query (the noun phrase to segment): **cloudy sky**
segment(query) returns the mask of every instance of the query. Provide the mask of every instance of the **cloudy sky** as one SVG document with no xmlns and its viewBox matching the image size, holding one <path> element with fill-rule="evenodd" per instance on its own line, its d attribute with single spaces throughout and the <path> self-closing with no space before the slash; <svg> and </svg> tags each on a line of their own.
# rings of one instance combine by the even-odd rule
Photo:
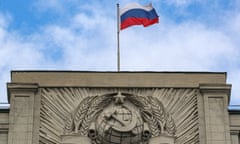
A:
<svg viewBox="0 0 240 144">
<path fill-rule="evenodd" d="M 116 62 L 116 47 L 117 43 L 116 36 L 117 27 L 116 16 L 116 3 L 119 3 L 122 8 L 126 3 L 137 2 L 145 6 L 151 1 L 160 17 L 160 23 L 146 28 L 139 26 L 134 26 L 120 32 L 121 58 L 121 71 L 187 71 L 220 72 L 227 72 L 227 82 L 232 84 L 232 92 L 231 105 L 240 104 L 240 0 L 154 0 L 150 1 L 146 0 L 120 0 L 118 1 L 112 0 L 23 0 L 0 0 L 0 102 L 7 102 L 6 83 L 10 81 L 10 70 L 56 70 L 117 71 Z"/>
</svg>

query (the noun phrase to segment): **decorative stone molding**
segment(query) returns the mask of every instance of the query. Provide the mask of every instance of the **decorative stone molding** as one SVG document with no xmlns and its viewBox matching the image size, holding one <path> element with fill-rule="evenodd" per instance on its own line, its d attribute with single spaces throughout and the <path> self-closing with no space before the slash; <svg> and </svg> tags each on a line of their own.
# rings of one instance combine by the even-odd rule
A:
<svg viewBox="0 0 240 144">
<path fill-rule="evenodd" d="M 219 93 L 217 94 L 221 93 L 229 95 L 227 96 L 230 97 L 231 91 L 231 85 L 229 84 L 200 84 L 199 87 L 201 93 Z"/>
<path fill-rule="evenodd" d="M 32 92 L 35 93 L 38 91 L 38 86 L 39 88 L 38 84 L 34 83 L 9 83 L 7 84 L 8 94 L 8 100 L 10 104 L 11 102 L 10 97 L 12 93 L 18 93 L 18 92 L 22 93 L 23 91 L 29 93 L 29 92 L 32 93 Z"/>
<path fill-rule="evenodd" d="M 101 144 L 109 144 L 116 143 L 120 144 L 124 143 L 129 144 L 149 143 L 149 140 L 153 137 L 161 137 L 161 135 L 168 136 L 168 139 L 172 139 L 174 142 L 174 136 L 176 132 L 176 127 L 171 115 L 166 111 L 162 103 L 158 99 L 151 96 L 144 97 L 131 94 L 118 92 L 119 93 L 113 93 L 107 94 L 100 96 L 86 97 L 79 105 L 75 111 L 72 117 L 67 120 L 65 128 L 65 136 L 75 134 L 80 134 L 80 136 L 87 136 L 91 139 L 92 143 Z"/>
<path fill-rule="evenodd" d="M 121 137 L 124 137 L 124 141 L 133 141 L 131 142 L 125 142 L 125 144 L 143 144 L 147 143 L 152 144 L 158 144 L 167 143 L 172 144 L 193 143 L 191 142 L 197 143 L 199 139 L 197 99 L 199 92 L 197 89 L 163 88 L 78 88 L 41 88 L 40 130 L 40 144 L 46 144 L 50 143 L 57 144 L 73 144 L 82 143 L 86 144 L 90 143 L 103 144 L 110 144 L 112 140 L 116 143 L 122 143 Z"/>
</svg>

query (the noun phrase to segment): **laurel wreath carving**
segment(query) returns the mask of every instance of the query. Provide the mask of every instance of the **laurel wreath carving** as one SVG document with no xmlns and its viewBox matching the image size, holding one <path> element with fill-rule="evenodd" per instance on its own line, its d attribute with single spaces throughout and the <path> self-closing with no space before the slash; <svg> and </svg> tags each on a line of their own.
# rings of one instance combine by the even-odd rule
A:
<svg viewBox="0 0 240 144">
<path fill-rule="evenodd" d="M 176 131 L 176 127 L 173 119 L 170 114 L 166 112 L 163 105 L 156 97 L 149 96 L 143 97 L 145 96 L 139 96 L 127 94 L 125 94 L 127 99 L 133 104 L 140 109 L 140 112 L 142 116 L 144 121 L 148 123 L 150 129 L 153 136 L 158 136 L 161 134 L 166 134 L 173 137 Z M 68 134 L 73 132 L 78 133 L 83 136 L 87 136 L 90 123 L 97 118 L 98 114 L 108 105 L 111 103 L 112 99 L 113 98 L 109 96 L 116 95 L 114 94 L 106 94 L 108 95 L 97 96 L 93 96 L 84 98 L 77 108 L 73 115 L 66 121 L 65 128 L 65 134 Z"/>
<path fill-rule="evenodd" d="M 166 126 L 165 124 L 166 128 L 166 130 L 168 134 L 173 135 L 171 136 L 175 135 L 176 131 L 176 126 L 172 117 L 168 112 L 167 117 Z"/>
<path fill-rule="evenodd" d="M 80 125 L 81 124 L 83 119 L 86 114 L 87 111 L 89 107 L 89 103 L 93 100 L 94 97 L 85 97 L 87 98 L 83 99 L 77 108 L 73 115 L 71 115 L 71 116 L 67 121 L 65 125 L 65 134 L 68 133 L 70 133 L 74 131 L 77 132 L 77 130 L 76 125 Z"/>
<path fill-rule="evenodd" d="M 111 98 L 110 98 L 106 95 L 102 95 L 104 96 L 95 96 L 97 97 L 93 99 L 90 104 L 90 107 L 87 112 L 83 120 L 82 121 L 81 125 L 79 127 L 79 131 L 81 135 L 87 136 L 87 131 L 92 120 L 96 119 L 97 115 L 98 117 L 97 113 L 99 113 L 111 102 Z"/>
<path fill-rule="evenodd" d="M 171 116 L 171 115 L 165 112 L 163 104 L 156 98 L 151 96 L 144 97 L 144 96 L 129 95 L 128 97 L 129 101 L 130 101 L 139 108 L 143 117 L 144 121 L 148 123 L 153 136 L 158 136 L 161 134 L 166 134 L 171 136 L 175 136 L 174 135 L 176 131 L 176 127 L 174 121 Z"/>
<path fill-rule="evenodd" d="M 99 96 L 98 95 L 96 96 L 86 97 L 86 98 L 82 100 L 82 101 L 77 108 L 73 116 L 68 119 L 65 126 L 65 134 L 73 132 L 78 133 L 83 136 L 87 136 L 87 131 L 92 120 L 94 120 L 99 112 L 103 110 L 106 106 L 107 105 L 111 102 L 111 98 L 109 98 L 109 95 L 105 95 Z"/>
</svg>

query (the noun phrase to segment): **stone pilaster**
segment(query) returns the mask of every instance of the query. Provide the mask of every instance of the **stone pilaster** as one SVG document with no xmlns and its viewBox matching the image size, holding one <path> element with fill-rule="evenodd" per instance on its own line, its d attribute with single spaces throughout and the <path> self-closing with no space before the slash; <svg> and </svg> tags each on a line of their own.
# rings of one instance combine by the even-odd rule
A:
<svg viewBox="0 0 240 144">
<path fill-rule="evenodd" d="M 230 144 L 239 144 L 240 143 L 239 139 L 240 131 L 235 130 L 231 130 L 230 134 L 231 132 L 231 139 L 232 143 Z"/>
<path fill-rule="evenodd" d="M 36 94 L 38 89 L 38 85 L 36 84 L 29 84 L 19 83 L 17 84 L 13 83 L 9 83 L 8 86 L 8 94 L 10 103 L 9 124 L 8 144 L 33 144 L 38 143 L 38 137 L 33 133 L 38 131 L 38 128 L 33 125 L 36 124 L 34 117 L 37 116 L 35 113 L 38 103 L 37 105 L 36 99 L 37 101 Z"/>
<path fill-rule="evenodd" d="M 228 108 L 229 98 L 231 87 L 231 85 L 221 84 L 201 84 L 200 87 L 200 91 L 203 97 L 203 107 L 204 113 L 202 119 L 204 121 L 205 125 L 205 138 L 206 144 L 231 144 L 230 135 L 229 119 L 228 114 Z"/>
</svg>

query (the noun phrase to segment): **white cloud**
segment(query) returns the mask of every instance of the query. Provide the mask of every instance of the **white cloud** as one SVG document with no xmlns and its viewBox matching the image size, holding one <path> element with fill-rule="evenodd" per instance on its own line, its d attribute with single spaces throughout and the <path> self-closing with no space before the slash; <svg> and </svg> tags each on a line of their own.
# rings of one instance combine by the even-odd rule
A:
<svg viewBox="0 0 240 144">
<path fill-rule="evenodd" d="M 64 9 L 64 5 L 62 5 L 62 3 L 60 1 L 56 0 L 48 0 L 47 2 L 44 0 L 36 0 L 34 4 L 34 8 L 35 8 L 40 11 L 44 11 L 53 10 L 56 12 L 63 11 Z"/>
<path fill-rule="evenodd" d="M 179 25 L 175 24 L 161 24 L 155 28 L 150 30 L 139 30 L 137 29 L 127 30 L 122 33 L 122 51 L 125 51 L 124 55 L 130 58 L 136 58 L 136 61 L 132 60 L 129 63 L 128 60 L 124 60 L 124 66 L 129 67 L 136 65 L 141 65 L 142 68 L 150 64 L 160 67 L 163 66 L 167 66 L 175 69 L 176 65 L 178 70 L 181 66 L 187 70 L 208 70 L 213 67 L 217 66 L 221 60 L 226 60 L 230 62 L 235 55 L 235 49 L 231 42 L 230 38 L 225 35 L 220 31 L 212 30 L 207 28 L 199 23 L 193 23 L 184 23 Z"/>
<path fill-rule="evenodd" d="M 103 12 L 98 12 L 100 11 L 98 7 L 94 7 L 96 8 L 89 14 L 84 13 L 80 12 L 72 17 L 67 25 L 54 25 L 56 24 L 49 25 L 42 29 L 44 33 L 32 35 L 37 43 L 44 43 L 42 47 L 46 46 L 49 47 L 48 43 L 57 51 L 62 51 L 62 58 L 58 61 L 62 64 L 61 68 L 75 70 L 83 69 L 86 70 L 98 70 L 102 68 L 104 70 L 113 70 L 115 62 L 115 54 L 116 32 L 116 25 L 113 19 L 109 17 L 107 11 Z M 91 6 L 87 5 L 82 7 L 86 10 L 94 9 Z M 42 40 L 42 42 L 38 42 Z"/>
<path fill-rule="evenodd" d="M 240 105 L 240 93 L 239 95 L 240 91 L 239 92 L 240 84 L 240 67 L 239 67 L 235 69 L 231 69 L 228 74 L 228 83 L 231 84 L 232 84 L 231 95 L 231 99 L 230 104 L 233 105 Z"/>
<path fill-rule="evenodd" d="M 7 20 L 4 16 L 1 18 L 0 33 L 0 68 L 1 72 L 0 79 L 0 93 L 1 93 L 0 97 L 0 101 L 6 101 L 6 82 L 9 82 L 10 78 L 10 70 L 13 69 L 23 69 L 34 68 L 38 68 L 41 63 L 42 63 L 43 57 L 36 47 L 36 45 L 29 42 L 25 42 L 25 40 L 20 38 L 22 37 L 16 34 L 17 33 L 12 33 L 7 30 L 8 28 L 8 24 Z"/>
<path fill-rule="evenodd" d="M 0 20 L 0 67 L 1 71 L 0 78 L 0 94 L 6 94 L 6 89 L 5 82 L 9 81 L 10 76 L 9 71 L 13 69 L 55 69 L 78 70 L 116 70 L 116 27 L 115 14 L 109 13 L 114 8 L 106 8 L 106 11 L 102 11 L 102 6 L 81 5 L 89 13 L 79 12 L 67 19 L 67 24 L 63 25 L 59 23 L 50 24 L 42 27 L 42 32 L 33 33 L 29 36 L 25 36 L 15 32 L 10 32 L 6 29 L 8 24 L 6 18 Z M 223 29 L 209 27 L 205 24 L 198 22 L 186 21 L 180 24 L 175 23 L 166 17 L 161 16 L 161 23 L 147 28 L 133 27 L 120 32 L 121 43 L 121 58 L 122 70 L 133 70 L 180 71 L 225 71 L 229 73 L 229 83 L 233 83 L 233 103 L 237 98 L 239 75 L 236 75 L 239 70 L 238 64 L 240 63 L 238 59 L 240 51 L 238 47 L 239 42 L 234 39 L 237 34 L 239 37 L 239 27 L 240 19 L 237 15 L 236 18 L 232 18 L 232 24 L 226 22 L 226 26 L 232 29 L 227 31 L 224 24 Z M 52 0 L 52 5 L 58 7 L 59 3 L 53 4 L 57 1 Z M 0 100 L 6 101 L 6 96 L 2 95 Z M 185 4 L 191 2 L 186 0 Z"/>
<path fill-rule="evenodd" d="M 240 11 L 235 11 L 231 13 L 224 19 L 226 24 L 225 27 L 222 27 L 222 30 L 230 37 L 235 48 L 235 51 L 236 57 L 232 57 L 233 61 L 231 64 L 228 64 L 231 66 L 228 72 L 228 83 L 232 84 L 232 87 L 231 104 L 236 104 L 240 105 L 240 65 L 240 58 L 239 60 L 240 55 L 240 51 L 239 47 L 240 43 L 239 39 L 240 35 Z M 240 6 L 240 5 L 236 5 L 239 6 Z"/>
<path fill-rule="evenodd" d="M 178 7 L 183 7 L 184 5 L 184 7 L 189 5 L 195 2 L 198 2 L 200 0 L 166 0 L 165 2 L 169 4 L 174 5 Z"/>
</svg>

